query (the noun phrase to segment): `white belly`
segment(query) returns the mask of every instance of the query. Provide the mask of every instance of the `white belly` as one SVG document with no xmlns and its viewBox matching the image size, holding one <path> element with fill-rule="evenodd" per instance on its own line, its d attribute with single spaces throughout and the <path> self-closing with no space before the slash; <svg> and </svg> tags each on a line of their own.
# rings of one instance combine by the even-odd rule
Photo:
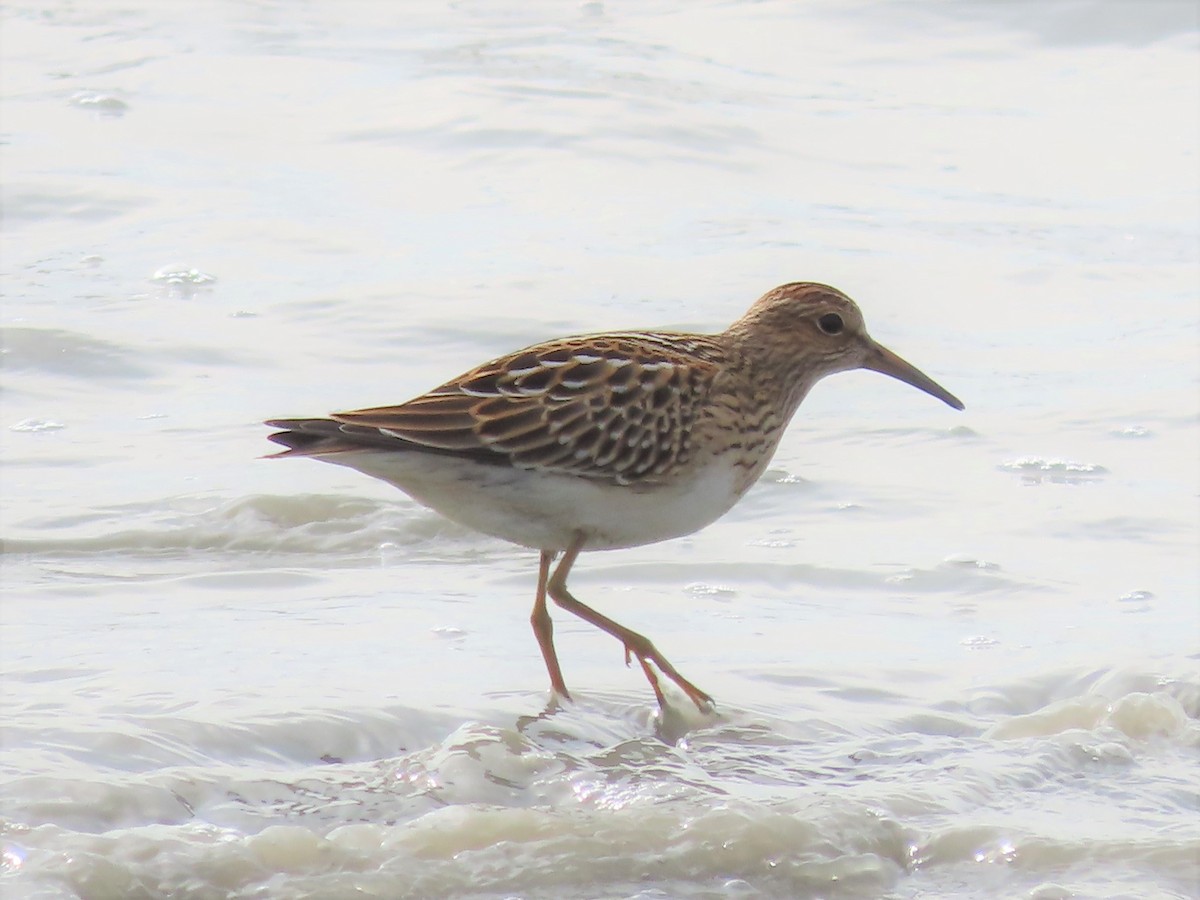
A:
<svg viewBox="0 0 1200 900">
<path fill-rule="evenodd" d="M 696 532 L 728 511 L 745 490 L 731 467 L 712 465 L 668 486 L 617 486 L 573 476 L 538 473 L 424 453 L 365 450 L 330 454 L 313 458 L 350 467 L 396 486 L 422 504 L 467 527 L 533 549 L 564 551 L 579 533 L 586 535 L 586 550 L 617 549 L 656 542 Z"/>
</svg>

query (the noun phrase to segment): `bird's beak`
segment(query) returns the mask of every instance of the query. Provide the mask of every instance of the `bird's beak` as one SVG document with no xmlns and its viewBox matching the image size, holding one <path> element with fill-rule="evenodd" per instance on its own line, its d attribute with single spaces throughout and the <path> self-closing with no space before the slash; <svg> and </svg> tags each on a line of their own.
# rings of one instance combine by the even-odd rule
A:
<svg viewBox="0 0 1200 900">
<path fill-rule="evenodd" d="M 868 351 L 861 367 L 890 376 L 919 389 L 941 400 L 957 410 L 963 410 L 965 404 L 918 369 L 889 350 L 868 339 Z"/>
</svg>

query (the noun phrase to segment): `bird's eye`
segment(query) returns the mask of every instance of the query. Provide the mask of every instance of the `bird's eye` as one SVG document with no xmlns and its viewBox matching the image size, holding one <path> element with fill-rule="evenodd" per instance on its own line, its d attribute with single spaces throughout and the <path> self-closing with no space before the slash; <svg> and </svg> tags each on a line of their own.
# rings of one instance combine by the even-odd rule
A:
<svg viewBox="0 0 1200 900">
<path fill-rule="evenodd" d="M 817 321 L 818 325 L 823 332 L 829 335 L 835 335 L 841 333 L 844 327 L 844 323 L 842 317 L 835 313 L 828 313 L 819 317 Z"/>
</svg>

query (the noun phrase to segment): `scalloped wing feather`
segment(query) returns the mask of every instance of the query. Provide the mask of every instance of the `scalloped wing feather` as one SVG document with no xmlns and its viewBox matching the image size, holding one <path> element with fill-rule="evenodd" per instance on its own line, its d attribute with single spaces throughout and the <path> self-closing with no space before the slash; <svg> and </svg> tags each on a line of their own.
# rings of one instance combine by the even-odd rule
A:
<svg viewBox="0 0 1200 900">
<path fill-rule="evenodd" d="M 692 425 L 724 356 L 716 342 L 692 336 L 630 333 L 565 339 L 529 348 L 485 364 L 403 405 L 336 413 L 332 418 L 347 432 L 370 428 L 393 439 L 436 451 L 457 453 L 499 463 L 626 483 L 653 480 L 689 459 Z"/>
</svg>

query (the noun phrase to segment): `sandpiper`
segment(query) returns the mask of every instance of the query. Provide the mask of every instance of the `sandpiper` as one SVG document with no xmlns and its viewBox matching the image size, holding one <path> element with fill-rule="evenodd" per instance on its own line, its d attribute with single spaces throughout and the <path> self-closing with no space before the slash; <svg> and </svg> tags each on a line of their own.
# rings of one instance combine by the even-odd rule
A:
<svg viewBox="0 0 1200 900">
<path fill-rule="evenodd" d="M 554 339 L 496 358 L 404 404 L 332 414 L 329 418 L 271 419 L 265 424 L 282 430 L 269 438 L 288 448 L 273 457 L 305 456 L 349 467 L 390 483 L 450 519 L 487 534 L 540 551 L 540 565 L 531 622 L 556 695 L 570 699 L 555 650 L 546 598 L 618 639 L 641 666 L 661 706 L 667 703 L 654 666 L 676 684 L 703 712 L 713 708 L 713 699 L 682 676 L 648 639 L 577 600 L 567 589 L 567 578 L 581 551 L 627 548 L 694 533 L 727 512 L 764 472 L 792 415 L 813 385 L 826 375 L 864 367 L 899 379 L 961 410 L 964 404 L 934 381 L 868 336 L 858 305 L 840 291 L 819 283 L 790 283 L 768 292 L 724 332 L 712 335 L 657 331 L 623 331 Z"/>
</svg>

